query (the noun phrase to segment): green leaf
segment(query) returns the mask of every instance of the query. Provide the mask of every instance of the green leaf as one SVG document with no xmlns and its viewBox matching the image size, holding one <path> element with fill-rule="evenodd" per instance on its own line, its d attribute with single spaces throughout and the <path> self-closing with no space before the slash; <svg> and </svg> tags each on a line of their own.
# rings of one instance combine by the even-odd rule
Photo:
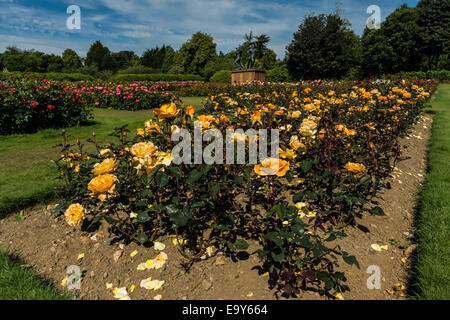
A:
<svg viewBox="0 0 450 320">
<path fill-rule="evenodd" d="M 155 179 L 157 183 L 160 187 L 163 187 L 167 185 L 169 181 L 169 178 L 167 174 L 161 171 L 160 171 L 156 174 Z"/>
<path fill-rule="evenodd" d="M 148 240 L 148 236 L 145 234 L 140 234 L 137 238 L 138 241 L 142 244 L 146 243 Z"/>
<path fill-rule="evenodd" d="M 349 256 L 347 252 L 344 252 L 342 256 L 344 261 L 348 264 L 351 265 L 356 265 L 359 270 L 360 268 L 359 264 L 355 256 Z"/>
<path fill-rule="evenodd" d="M 237 239 L 233 244 L 234 247 L 239 250 L 244 250 L 248 249 L 249 245 L 248 244 L 245 240 L 239 239 Z"/>
<path fill-rule="evenodd" d="M 305 160 L 306 161 L 302 161 L 301 166 L 302 170 L 306 173 L 312 168 L 312 164 L 311 161 Z"/>
<path fill-rule="evenodd" d="M 168 171 L 171 175 L 172 176 L 178 179 L 181 179 L 182 177 L 181 173 L 179 169 L 179 167 L 171 166 L 168 169 Z"/>
<path fill-rule="evenodd" d="M 271 252 L 271 255 L 275 262 L 282 263 L 284 261 L 285 255 L 285 249 L 283 248 L 277 248 L 277 249 Z"/>
<path fill-rule="evenodd" d="M 188 177 L 186 181 L 187 183 L 192 184 L 198 180 L 202 177 L 203 173 L 195 169 L 190 172 Z"/>
<path fill-rule="evenodd" d="M 304 193 L 302 192 L 300 192 L 296 194 L 293 197 L 293 201 L 294 203 L 301 202 L 303 201 Z"/>
<path fill-rule="evenodd" d="M 175 206 L 171 205 L 167 205 L 169 206 L 166 206 L 166 210 L 169 216 L 169 219 L 174 223 L 177 228 L 182 227 L 186 225 L 190 218 L 190 216 L 178 210 Z"/>
<path fill-rule="evenodd" d="M 372 215 L 381 216 L 385 216 L 385 214 L 382 208 L 381 208 L 377 206 L 378 207 L 375 207 L 369 210 L 369 211 Z"/>
<path fill-rule="evenodd" d="M 148 221 L 149 220 L 149 216 L 147 212 L 139 211 L 141 212 L 137 212 L 137 221 L 140 223 L 144 223 Z"/>
</svg>

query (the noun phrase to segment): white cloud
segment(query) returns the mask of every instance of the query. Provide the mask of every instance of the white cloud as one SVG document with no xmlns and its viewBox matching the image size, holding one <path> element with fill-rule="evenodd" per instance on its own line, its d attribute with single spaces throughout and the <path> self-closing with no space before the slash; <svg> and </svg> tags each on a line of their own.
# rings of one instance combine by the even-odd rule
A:
<svg viewBox="0 0 450 320">
<path fill-rule="evenodd" d="M 276 2 L 270 1 L 242 0 L 102 0 L 94 2 L 85 0 L 77 0 L 82 16 L 81 31 L 74 33 L 65 29 L 65 22 L 68 16 L 64 9 L 61 13 L 43 7 L 29 6 L 8 0 L 0 0 L 12 3 L 2 7 L 0 14 L 0 29 L 3 34 L 15 35 L 21 39 L 4 38 L 0 39 L 0 50 L 5 48 L 8 39 L 17 45 L 37 45 L 36 41 L 52 52 L 62 51 L 72 43 L 82 52 L 86 52 L 93 41 L 100 40 L 113 51 L 133 50 L 140 55 L 145 49 L 165 44 L 172 45 L 176 50 L 197 31 L 205 32 L 213 36 L 217 44 L 217 51 L 229 52 L 243 42 L 243 35 L 251 30 L 257 35 L 264 33 L 271 37 L 269 47 L 275 50 L 279 57 L 284 56 L 285 47 L 289 44 L 303 17 L 310 13 L 329 13 L 335 10 L 335 0 Z M 350 20 L 359 34 L 362 30 L 367 18 L 366 9 L 368 5 L 372 4 L 373 0 L 340 0 L 344 16 Z M 384 18 L 395 8 L 399 6 L 401 0 L 378 0 Z M 73 0 L 62 0 L 65 5 L 73 4 Z"/>
</svg>

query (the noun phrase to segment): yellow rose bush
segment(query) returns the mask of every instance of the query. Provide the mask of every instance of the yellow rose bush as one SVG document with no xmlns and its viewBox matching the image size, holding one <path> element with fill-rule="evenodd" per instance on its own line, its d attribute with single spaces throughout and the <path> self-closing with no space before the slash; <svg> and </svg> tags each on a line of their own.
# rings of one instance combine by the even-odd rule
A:
<svg viewBox="0 0 450 320">
<path fill-rule="evenodd" d="M 61 157 L 57 162 L 65 186 L 61 190 L 65 199 L 54 212 L 66 213 L 66 220 L 76 226 L 81 216 L 92 225 L 104 219 L 110 226 L 110 233 L 119 239 L 132 240 L 142 244 L 153 243 L 161 235 L 176 234 L 180 242 L 179 249 L 185 260 L 183 266 L 187 269 L 204 255 L 207 248 L 212 246 L 232 254 L 248 248 L 247 240 L 254 239 L 261 247 L 256 252 L 270 275 L 270 283 L 287 294 L 297 294 L 308 285 L 336 294 L 347 290 L 344 274 L 338 271 L 337 256 L 341 256 L 345 262 L 359 267 L 356 258 L 348 254 L 333 242 L 346 236 L 345 227 L 355 223 L 355 218 L 366 212 L 382 216 L 381 208 L 372 206 L 368 200 L 386 185 L 386 179 L 392 170 L 391 164 L 399 155 L 399 140 L 417 119 L 430 92 L 434 90 L 433 83 L 428 82 L 421 86 L 411 82 L 329 82 L 314 81 L 305 83 L 237 86 L 226 87 L 223 92 L 210 96 L 201 108 L 181 105 L 177 100 L 154 110 L 155 117 L 143 122 L 143 127 L 131 131 L 125 126 L 114 131 L 115 142 L 104 143 L 91 139 L 98 152 L 88 154 L 78 140 L 72 148 L 65 138 Z M 185 129 L 193 134 L 195 126 L 204 134 L 215 128 L 214 140 L 220 132 L 224 138 L 219 145 L 224 147 L 224 154 L 214 151 L 215 163 L 195 162 L 194 139 L 188 141 L 189 148 L 183 151 L 183 156 L 190 156 L 191 161 L 179 164 L 173 152 L 178 142 L 170 138 Z M 244 164 L 229 164 L 224 143 L 227 131 L 255 129 L 256 137 L 236 131 L 229 137 L 236 147 L 243 146 L 245 154 L 249 155 L 252 144 L 268 143 L 267 156 L 251 162 L 248 155 Z M 259 129 L 277 129 L 279 134 L 278 155 L 271 154 L 272 139 L 261 134 Z M 212 142 L 201 139 L 203 157 Z M 77 203 L 84 208 L 75 207 L 68 208 Z M 237 158 L 237 151 L 230 155 Z"/>
</svg>

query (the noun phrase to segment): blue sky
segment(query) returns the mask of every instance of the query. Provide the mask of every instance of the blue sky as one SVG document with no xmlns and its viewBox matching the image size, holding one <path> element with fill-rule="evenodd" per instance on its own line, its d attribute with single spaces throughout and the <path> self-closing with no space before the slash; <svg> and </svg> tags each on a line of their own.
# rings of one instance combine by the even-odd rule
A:
<svg viewBox="0 0 450 320">
<path fill-rule="evenodd" d="M 284 57 L 285 48 L 290 42 L 303 17 L 311 13 L 329 13 L 334 11 L 337 3 L 357 34 L 361 34 L 369 16 L 366 12 L 368 5 L 376 5 L 380 7 L 382 20 L 403 3 L 414 7 L 419 0 L 307 0 L 301 1 L 271 0 L 98 0 L 94 1 L 78 0 L 0 0 L 0 53 L 8 46 L 13 45 L 23 49 L 33 49 L 49 53 L 61 54 L 66 48 L 71 48 L 84 57 L 93 41 L 100 40 L 113 51 L 133 50 L 140 56 L 145 49 L 168 44 L 177 49 L 197 31 L 206 32 L 214 37 L 218 51 L 228 52 L 243 42 L 243 35 L 251 30 L 256 34 L 267 34 L 272 38 L 269 47 L 276 51 L 279 57 Z M 69 16 L 66 12 L 68 6 L 73 4 L 81 7 L 81 30 L 67 30 L 66 21 Z"/>
</svg>

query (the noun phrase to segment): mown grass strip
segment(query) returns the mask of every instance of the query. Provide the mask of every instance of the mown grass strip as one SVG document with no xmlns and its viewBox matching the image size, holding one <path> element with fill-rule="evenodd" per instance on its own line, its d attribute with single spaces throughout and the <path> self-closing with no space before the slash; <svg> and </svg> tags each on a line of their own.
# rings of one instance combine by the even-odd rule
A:
<svg viewBox="0 0 450 320">
<path fill-rule="evenodd" d="M 432 135 L 429 145 L 429 157 L 428 171 L 420 197 L 419 214 L 416 224 L 417 228 L 416 235 L 418 244 L 417 253 L 414 269 L 414 282 L 411 289 L 413 298 L 432 300 L 441 299 L 450 299 L 450 84 L 441 84 L 438 88 L 438 93 L 431 103 L 433 107 L 429 110 L 435 114 Z"/>
<path fill-rule="evenodd" d="M 32 270 L 23 267 L 23 263 L 19 260 L 10 256 L 6 253 L 0 250 L 0 300 L 67 300 L 72 299 L 72 297 L 61 294 L 50 284 L 44 280 L 37 277 Z"/>
</svg>

